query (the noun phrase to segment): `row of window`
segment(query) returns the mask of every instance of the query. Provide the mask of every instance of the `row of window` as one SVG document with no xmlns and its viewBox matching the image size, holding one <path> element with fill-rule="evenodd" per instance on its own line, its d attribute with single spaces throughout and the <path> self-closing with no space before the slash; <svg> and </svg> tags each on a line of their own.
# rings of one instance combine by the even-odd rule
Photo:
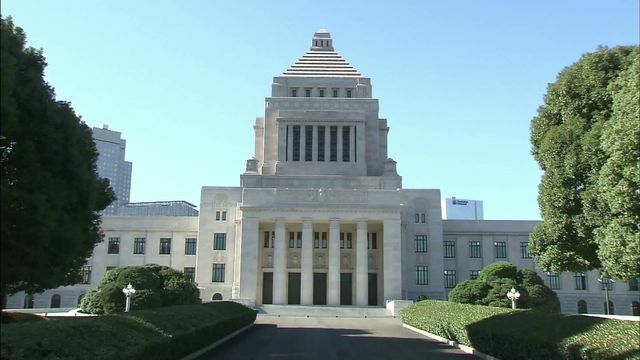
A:
<svg viewBox="0 0 640 360">
<path fill-rule="evenodd" d="M 303 160 L 307 162 L 313 161 L 314 127 L 317 127 L 317 146 L 316 161 L 321 162 L 326 161 L 325 156 L 325 136 L 327 126 L 297 125 L 287 125 L 285 131 L 286 141 L 285 150 L 285 161 L 293 161 L 297 162 L 302 160 L 301 153 L 301 136 L 304 136 L 305 144 L 304 148 L 305 152 Z M 343 162 L 349 162 L 351 158 L 351 129 L 353 128 L 354 142 L 354 146 L 356 146 L 357 136 L 357 127 L 347 126 L 328 126 L 329 130 L 329 162 L 338 162 L 338 132 L 340 127 L 342 135 L 342 152 L 341 156 Z M 289 138 L 291 138 L 291 160 L 289 157 L 289 149 L 290 143 Z M 357 150 L 354 154 L 354 161 L 357 162 Z"/>
<path fill-rule="evenodd" d="M 318 97 L 328 97 L 327 95 L 329 94 L 328 89 L 324 88 L 319 88 L 317 93 Z M 332 88 L 330 93 L 332 97 L 336 98 L 340 97 L 341 92 L 339 88 Z M 353 94 L 353 89 L 344 89 L 343 95 L 347 98 L 351 98 Z M 291 88 L 290 91 L 291 97 L 299 97 L 299 88 Z M 304 97 L 312 97 L 312 88 L 304 88 Z"/>
<path fill-rule="evenodd" d="M 415 213 L 415 223 L 426 223 L 426 213 Z"/>
<path fill-rule="evenodd" d="M 560 274 L 548 272 L 547 275 L 547 284 L 551 289 L 556 290 L 561 289 L 561 285 Z M 574 285 L 575 290 L 587 290 L 587 282 L 585 273 L 580 272 L 574 274 Z M 636 278 L 628 281 L 627 283 L 629 291 L 639 291 L 639 279 Z M 613 291 L 614 289 L 613 281 L 609 280 L 601 283 L 601 290 Z"/>
<path fill-rule="evenodd" d="M 482 258 L 482 249 L 480 241 L 469 241 L 469 258 Z M 494 244 L 494 252 L 495 258 L 507 258 L 507 245 L 505 241 L 496 241 Z M 444 241 L 443 245 L 444 247 L 444 258 L 456 258 L 456 246 L 455 241 Z M 520 242 L 520 257 L 523 259 L 532 259 L 528 251 L 528 242 Z"/>
<path fill-rule="evenodd" d="M 214 233 L 213 250 L 226 250 L 226 233 Z M 109 237 L 107 253 L 110 254 L 120 254 L 120 238 L 116 237 Z M 185 238 L 185 255 L 196 255 L 197 242 L 197 238 Z M 133 254 L 145 254 L 146 248 L 146 238 L 134 238 Z M 159 254 L 164 255 L 171 254 L 171 246 L 172 238 L 161 238 L 159 245 Z"/>
<path fill-rule="evenodd" d="M 322 248 L 326 249 L 328 246 L 327 232 L 313 232 L 313 248 Z M 349 232 L 340 232 L 340 249 L 353 249 L 353 233 Z M 289 232 L 288 248 L 302 248 L 302 232 Z M 274 248 L 275 232 L 264 231 L 263 246 L 265 248 Z M 367 233 L 367 237 L 368 249 L 377 249 L 377 233 Z"/>
<path fill-rule="evenodd" d="M 215 220 L 218 221 L 226 221 L 227 219 L 227 211 L 216 211 L 215 216 Z"/>
<path fill-rule="evenodd" d="M 428 266 L 418 265 L 416 268 L 416 276 L 415 281 L 416 285 L 428 285 L 429 276 L 428 275 Z M 457 283 L 457 279 L 456 270 L 444 270 L 444 282 L 445 288 L 451 288 L 455 287 Z M 471 273 L 472 279 L 477 278 L 478 274 L 478 271 L 472 271 Z"/>
</svg>

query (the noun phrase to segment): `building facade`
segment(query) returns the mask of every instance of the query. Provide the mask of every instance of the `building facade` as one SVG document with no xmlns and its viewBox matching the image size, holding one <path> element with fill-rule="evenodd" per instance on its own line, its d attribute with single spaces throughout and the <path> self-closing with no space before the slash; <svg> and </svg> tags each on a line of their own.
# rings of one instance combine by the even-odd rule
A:
<svg viewBox="0 0 640 360">
<path fill-rule="evenodd" d="M 98 245 L 87 264 L 86 284 L 50 290 L 35 297 L 32 307 L 48 307 L 54 295 L 62 296 L 62 306 L 75 306 L 82 294 L 93 288 L 110 267 L 156 263 L 181 270 L 197 283 L 203 300 L 233 299 L 250 304 L 283 304 L 384 306 L 387 300 L 429 298 L 446 299 L 449 291 L 459 282 L 477 277 L 480 270 L 494 261 L 510 261 L 519 267 L 536 270 L 559 295 L 563 312 L 584 311 L 603 313 L 604 294 L 594 271 L 584 274 L 546 274 L 538 270 L 528 253 L 528 238 L 537 221 L 521 221 L 450 220 L 443 220 L 440 191 L 436 189 L 404 189 L 394 161 L 388 157 L 387 140 L 389 129 L 387 120 L 379 117 L 378 100 L 373 97 L 370 79 L 363 76 L 336 52 L 329 32 L 321 30 L 314 34 L 310 50 L 281 75 L 274 78 L 271 96 L 265 99 L 265 115 L 257 118 L 253 127 L 255 140 L 254 156 L 248 159 L 238 187 L 203 186 L 198 216 L 111 216 L 103 218 L 104 242 Z M 613 284 L 610 292 L 616 313 L 629 314 L 632 301 L 638 301 L 638 283 L 618 283 Z M 24 307 L 32 299 L 23 293 L 9 298 L 8 307 Z"/>
<path fill-rule="evenodd" d="M 121 133 L 110 130 L 106 124 L 102 128 L 92 127 L 92 132 L 95 145 L 98 152 L 97 168 L 99 177 L 108 179 L 111 187 L 116 195 L 116 200 L 103 211 L 103 215 L 115 215 L 119 207 L 129 203 L 130 197 L 132 167 L 132 163 L 125 160 L 126 140 L 121 138 Z"/>
<path fill-rule="evenodd" d="M 477 200 L 459 199 L 455 197 L 450 198 L 442 198 L 442 217 L 446 220 L 450 219 L 453 220 L 484 220 L 483 205 L 483 201 Z"/>
</svg>

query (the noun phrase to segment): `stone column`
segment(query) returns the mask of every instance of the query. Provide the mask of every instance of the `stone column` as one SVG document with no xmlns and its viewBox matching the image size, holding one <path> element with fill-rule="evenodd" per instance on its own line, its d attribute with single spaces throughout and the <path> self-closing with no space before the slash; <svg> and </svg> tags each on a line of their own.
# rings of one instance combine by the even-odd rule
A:
<svg viewBox="0 0 640 360">
<path fill-rule="evenodd" d="M 300 162 L 305 162 L 306 160 L 306 125 L 300 125 Z"/>
<path fill-rule="evenodd" d="M 313 153 L 312 160 L 313 162 L 317 162 L 318 156 L 318 127 L 317 125 L 313 125 L 312 136 L 313 140 L 312 149 L 312 155 Z"/>
<path fill-rule="evenodd" d="M 330 126 L 325 126 L 325 162 L 330 162 Z"/>
<path fill-rule="evenodd" d="M 327 303 L 329 305 L 340 305 L 340 226 L 340 219 L 330 219 L 329 238 L 328 267 Z"/>
<path fill-rule="evenodd" d="M 401 268 L 401 222 L 399 218 L 397 219 L 388 219 L 383 221 L 383 270 L 384 272 L 383 295 L 384 304 L 387 300 L 398 300 L 402 299 L 401 294 L 402 289 Z"/>
<path fill-rule="evenodd" d="M 277 218 L 275 224 L 274 254 L 273 263 L 273 304 L 286 304 L 287 260 L 286 256 L 287 248 L 285 241 L 285 218 Z"/>
<path fill-rule="evenodd" d="M 252 217 L 244 217 L 242 220 L 242 241 L 240 267 L 240 298 L 250 300 L 255 302 L 256 298 L 258 279 L 258 274 L 259 228 L 258 230 L 259 219 Z"/>
<path fill-rule="evenodd" d="M 313 244 L 312 240 L 313 228 L 311 219 L 303 219 L 302 236 L 301 265 L 301 305 L 313 305 Z"/>
<path fill-rule="evenodd" d="M 361 306 L 368 306 L 368 255 L 367 232 L 367 219 L 361 219 L 357 222 L 356 245 L 356 305 Z"/>
</svg>

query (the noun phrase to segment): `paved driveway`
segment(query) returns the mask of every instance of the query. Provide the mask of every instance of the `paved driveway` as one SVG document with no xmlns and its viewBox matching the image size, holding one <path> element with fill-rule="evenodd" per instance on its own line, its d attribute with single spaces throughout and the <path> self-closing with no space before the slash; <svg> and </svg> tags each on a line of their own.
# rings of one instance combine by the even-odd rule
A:
<svg viewBox="0 0 640 360">
<path fill-rule="evenodd" d="M 255 325 L 251 329 L 202 356 L 197 360 L 212 359 L 315 359 L 323 360 L 344 359 L 399 359 L 403 360 L 420 359 L 476 359 L 476 357 L 466 354 L 459 350 L 434 341 L 429 340 L 418 334 L 403 328 L 399 319 L 383 318 L 300 318 L 259 315 Z"/>
</svg>

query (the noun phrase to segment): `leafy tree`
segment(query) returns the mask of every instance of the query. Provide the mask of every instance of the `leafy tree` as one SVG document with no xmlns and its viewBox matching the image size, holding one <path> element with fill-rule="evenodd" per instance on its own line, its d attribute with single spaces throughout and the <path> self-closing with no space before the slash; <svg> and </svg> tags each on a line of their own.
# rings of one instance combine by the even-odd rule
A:
<svg viewBox="0 0 640 360">
<path fill-rule="evenodd" d="M 79 282 L 80 270 L 98 242 L 102 241 L 99 212 L 115 199 L 107 181 L 98 177 L 96 171 L 97 154 L 90 130 L 75 114 L 69 103 L 56 100 L 53 88 L 44 81 L 43 74 L 46 64 L 42 51 L 25 47 L 25 33 L 9 19 L 0 19 L 0 163 L 1 217 L 0 230 L 1 252 L 0 293 L 9 294 L 24 290 L 31 293 Z"/>
<path fill-rule="evenodd" d="M 640 47 L 631 47 L 601 48 L 593 53 L 584 55 L 578 62 L 564 69 L 559 75 L 555 83 L 549 85 L 545 99 L 531 125 L 531 139 L 534 156 L 543 171 L 538 198 L 543 221 L 537 226 L 530 238 L 530 250 L 539 266 L 548 271 L 585 271 L 600 267 L 611 276 L 628 279 L 640 276 L 640 164 L 640 128 L 639 81 Z"/>
<path fill-rule="evenodd" d="M 558 297 L 552 290 L 545 286 L 543 281 L 534 271 L 527 269 L 518 271 L 515 265 L 508 262 L 494 262 L 481 271 L 479 277 L 474 280 L 468 280 L 458 284 L 449 294 L 449 301 L 462 303 L 511 308 L 511 302 L 505 294 L 513 287 L 517 288 L 521 295 L 518 303 L 520 308 L 528 308 L 551 312 L 559 312 L 560 308 Z"/>
<path fill-rule="evenodd" d="M 80 304 L 83 312 L 97 314 L 123 312 L 125 305 L 125 297 L 122 292 L 123 288 L 130 284 L 135 288 L 136 292 L 132 299 L 132 309 L 140 309 L 174 305 L 197 304 L 201 303 L 199 291 L 194 283 L 188 280 L 183 273 L 171 268 L 154 264 L 142 266 L 121 267 L 107 271 L 96 288 L 87 293 Z"/>
</svg>

